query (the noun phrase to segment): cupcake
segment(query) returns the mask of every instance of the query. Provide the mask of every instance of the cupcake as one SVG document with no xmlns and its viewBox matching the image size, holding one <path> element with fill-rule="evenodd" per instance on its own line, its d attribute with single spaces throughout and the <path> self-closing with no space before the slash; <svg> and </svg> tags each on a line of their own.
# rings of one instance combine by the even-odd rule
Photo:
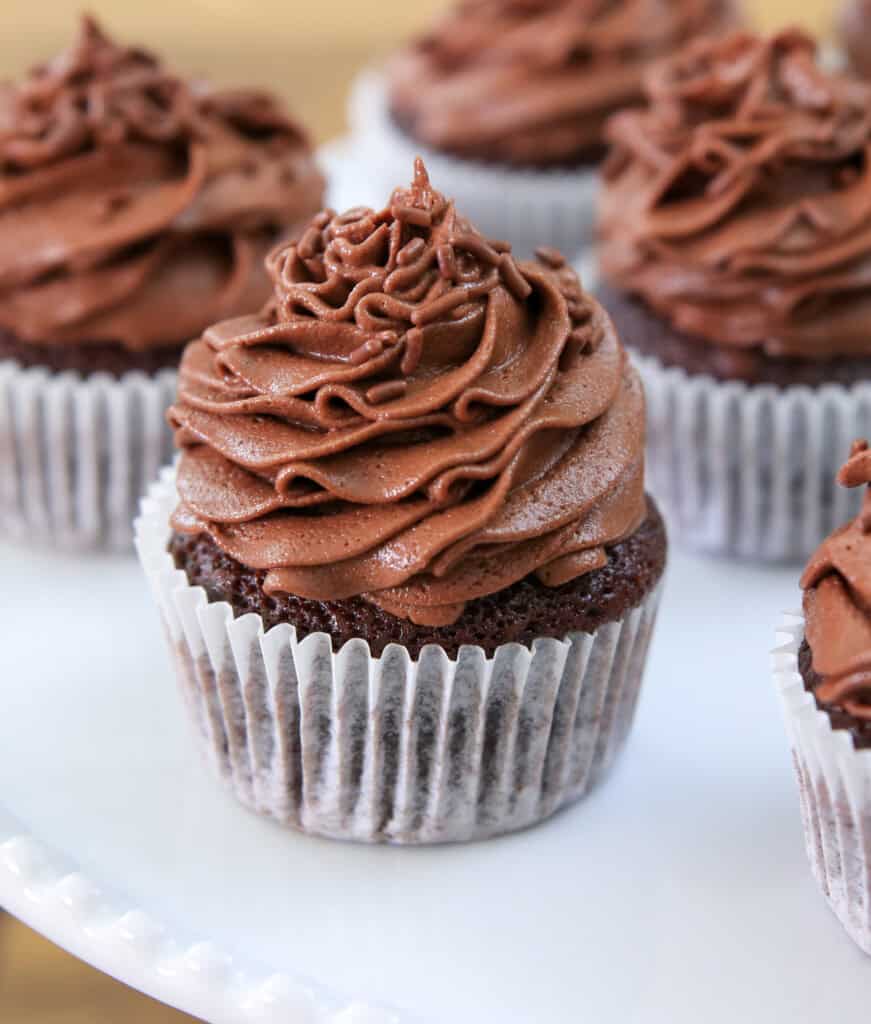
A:
<svg viewBox="0 0 871 1024">
<path fill-rule="evenodd" d="M 0 92 L 0 240 L 0 322 L 0 527 L 8 534 L 38 537 L 71 546 L 129 546 L 137 499 L 171 452 L 171 435 L 163 419 L 175 392 L 175 372 L 184 344 L 215 320 L 244 313 L 268 299 L 270 287 L 262 260 L 283 233 L 308 220 L 321 205 L 323 184 L 306 137 L 270 97 L 254 92 L 219 92 L 180 80 L 144 51 L 118 46 L 87 17 L 71 50 Z"/>
<path fill-rule="evenodd" d="M 599 232 L 600 297 L 641 366 L 649 402 L 649 460 L 653 490 L 681 536 L 699 549 L 771 560 L 805 559 L 828 532 L 851 515 L 850 499 L 833 485 L 839 451 L 871 428 L 871 164 L 871 91 L 866 85 L 819 69 L 812 40 L 796 30 L 765 39 L 742 33 L 691 44 L 681 55 L 658 66 L 647 79 L 648 109 L 618 114 L 608 127 L 613 146 L 605 169 Z"/>
<path fill-rule="evenodd" d="M 775 669 L 792 745 L 800 792 L 808 851 L 813 872 L 834 912 L 856 943 L 871 955 L 871 789 L 871 452 L 867 442 L 857 442 L 838 479 L 846 488 L 866 488 L 864 506 L 855 520 L 828 537 L 811 559 L 801 582 L 804 592 L 804 619 L 783 624 L 784 644 L 775 654 Z"/>
<path fill-rule="evenodd" d="M 579 5 L 571 0 L 471 0 L 458 5 L 425 35 L 396 56 L 383 73 L 369 73 L 360 79 L 353 95 L 351 117 L 355 135 L 379 186 L 395 182 L 418 152 L 423 152 L 431 171 L 485 232 L 511 240 L 519 255 L 530 255 L 536 246 L 547 244 L 572 254 L 591 241 L 597 166 L 605 150 L 604 123 L 613 112 L 642 101 L 641 79 L 647 65 L 698 34 L 721 31 L 736 20 L 731 0 L 674 0 L 666 4 L 644 0 Z"/>
<path fill-rule="evenodd" d="M 297 242 L 276 251 L 268 262 L 276 292 L 264 311 L 213 326 L 185 350 L 172 418 L 182 459 L 151 491 L 137 525 L 137 547 L 160 608 L 188 707 L 209 757 L 243 803 L 296 829 L 336 838 L 416 844 L 477 839 L 532 825 L 585 794 L 609 768 L 632 724 L 667 551 L 663 523 L 644 493 L 644 406 L 641 386 L 608 319 L 558 253 L 544 249 L 536 262 L 517 263 L 506 244 L 487 240 L 432 186 L 420 161 L 411 187 L 394 191 L 386 208 L 320 213 Z"/>
</svg>

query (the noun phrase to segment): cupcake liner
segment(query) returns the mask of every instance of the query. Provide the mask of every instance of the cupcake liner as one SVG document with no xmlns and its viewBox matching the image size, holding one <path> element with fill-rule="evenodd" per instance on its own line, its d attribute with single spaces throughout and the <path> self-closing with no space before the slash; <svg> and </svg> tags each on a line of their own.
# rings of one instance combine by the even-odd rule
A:
<svg viewBox="0 0 871 1024">
<path fill-rule="evenodd" d="M 792 387 L 785 389 L 716 380 L 661 365 L 656 359 L 635 355 L 645 386 L 648 408 L 648 471 L 651 491 L 660 502 L 675 531 L 688 545 L 704 551 L 772 561 L 804 561 L 831 532 L 857 514 L 862 496 L 838 486 L 835 477 L 853 440 L 871 435 L 871 382 L 860 382 L 852 386 Z"/>
<path fill-rule="evenodd" d="M 480 839 L 533 825 L 586 794 L 607 771 L 626 738 L 633 718 L 660 593 L 659 585 L 621 621 L 601 627 L 595 634 L 538 640 L 530 647 L 508 644 L 488 658 L 480 647 L 464 646 L 455 660 L 435 645 L 425 648 L 415 662 L 400 645 L 390 645 L 380 657 L 373 657 L 364 639 L 355 639 L 333 654 L 330 638 L 321 632 L 299 640 L 292 625 L 281 624 L 265 632 L 259 615 L 235 617 L 228 603 L 209 602 L 202 588 L 192 587 L 168 554 L 168 520 L 177 500 L 174 470 L 169 469 L 150 490 L 136 525 L 136 547 L 161 613 L 187 707 L 209 761 L 243 804 L 290 827 L 331 838 L 413 845 Z"/>
<path fill-rule="evenodd" d="M 70 372 L 54 373 L 44 368 L 24 368 L 13 360 L 0 361 L 0 529 L 13 539 L 45 541 L 67 549 L 105 548 L 118 549 L 131 547 L 132 525 L 139 499 L 152 479 L 172 455 L 172 436 L 164 416 L 175 395 L 176 371 L 167 369 L 152 377 L 136 371 L 117 379 L 102 373 L 86 377 Z"/>
<path fill-rule="evenodd" d="M 804 622 L 798 615 L 786 617 L 779 631 L 780 645 L 774 653 L 773 662 L 776 687 L 781 699 L 798 782 L 807 849 L 812 871 L 832 909 L 850 936 L 866 954 L 871 955 L 871 750 L 856 750 L 848 731 L 834 729 L 827 714 L 817 708 L 814 697 L 806 689 L 798 667 L 798 653 L 804 638 Z"/>
<path fill-rule="evenodd" d="M 360 75 L 352 88 L 349 111 L 354 147 L 363 166 L 372 195 L 366 197 L 374 206 L 409 177 L 416 157 L 423 157 L 435 187 L 456 201 L 459 210 L 487 236 L 510 241 L 518 257 L 529 258 L 538 246 L 552 246 L 571 258 L 593 239 L 595 223 L 595 208 L 600 176 L 591 168 L 542 170 L 517 169 L 502 165 L 464 160 L 432 150 L 400 132 L 389 114 L 384 74 L 370 70 Z"/>
</svg>

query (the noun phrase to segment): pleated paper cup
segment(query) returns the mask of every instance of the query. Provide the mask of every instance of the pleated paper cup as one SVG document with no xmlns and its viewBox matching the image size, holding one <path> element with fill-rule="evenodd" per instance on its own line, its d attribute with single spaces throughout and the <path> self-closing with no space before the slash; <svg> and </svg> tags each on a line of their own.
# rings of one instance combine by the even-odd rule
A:
<svg viewBox="0 0 871 1024">
<path fill-rule="evenodd" d="M 779 645 L 773 656 L 775 683 L 781 699 L 797 777 L 807 850 L 813 874 L 830 906 L 850 936 L 866 954 L 871 955 L 871 749 L 856 750 L 849 731 L 833 729 L 829 716 L 818 708 L 812 694 L 807 691 L 798 666 L 798 654 L 804 639 L 804 623 L 800 615 L 786 617 L 779 631 Z"/>
<path fill-rule="evenodd" d="M 125 549 L 132 545 L 132 523 L 142 494 L 172 453 L 172 436 L 164 416 L 176 393 L 176 371 L 167 369 L 151 377 L 136 371 L 117 379 L 103 373 L 85 377 L 72 372 L 55 373 L 43 368 L 25 368 L 13 360 L 0 361 L 0 526 L 5 536 L 18 540 L 50 543 L 64 549 Z"/>
<path fill-rule="evenodd" d="M 481 839 L 531 826 L 585 795 L 605 775 L 625 741 L 633 719 L 658 602 L 659 586 L 621 621 L 603 626 L 593 634 L 502 646 L 489 658 L 480 647 L 466 646 L 452 659 L 438 646 L 427 646 L 415 661 L 403 646 L 391 645 L 375 658 L 364 639 L 353 639 L 334 654 L 329 636 L 315 633 L 300 640 L 291 624 L 281 624 L 265 632 L 259 615 L 235 617 L 229 603 L 210 602 L 202 588 L 192 587 L 168 554 L 169 517 L 177 501 L 174 470 L 167 470 L 149 492 L 136 525 L 136 547 L 160 611 L 185 702 L 208 761 L 244 805 L 297 830 L 337 839 L 404 844 L 438 843 Z"/>
<path fill-rule="evenodd" d="M 689 545 L 703 551 L 769 561 L 806 561 L 826 536 L 858 513 L 861 496 L 836 485 L 844 453 L 857 438 L 871 436 L 871 381 L 850 386 L 794 387 L 785 388 L 718 381 L 706 375 L 692 375 L 679 368 L 665 367 L 654 358 L 632 354 L 644 381 L 648 410 L 648 474 L 651 488 L 676 535 Z"/>
<path fill-rule="evenodd" d="M 416 157 L 423 157 L 434 185 L 446 195 L 456 200 L 457 207 L 485 236 L 510 241 L 518 258 L 530 258 L 537 247 L 552 246 L 570 258 L 591 242 L 594 233 L 596 200 L 599 184 L 598 170 L 587 168 L 547 170 L 517 169 L 502 165 L 464 160 L 433 150 L 406 136 L 395 124 L 389 112 L 384 74 L 371 70 L 360 75 L 353 86 L 349 107 L 353 149 L 360 163 L 368 193 L 362 196 L 371 206 L 382 202 L 391 191 L 408 180 Z"/>
</svg>

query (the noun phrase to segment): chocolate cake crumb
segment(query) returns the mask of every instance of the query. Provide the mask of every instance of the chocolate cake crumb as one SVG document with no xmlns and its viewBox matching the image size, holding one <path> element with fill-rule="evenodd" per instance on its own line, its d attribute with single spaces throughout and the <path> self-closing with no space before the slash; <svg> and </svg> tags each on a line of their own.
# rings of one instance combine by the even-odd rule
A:
<svg viewBox="0 0 871 1024">
<path fill-rule="evenodd" d="M 470 601 L 459 621 L 444 627 L 423 626 L 397 618 L 359 597 L 338 601 L 318 601 L 290 595 L 272 597 L 263 591 L 266 570 L 251 570 L 221 551 L 209 536 L 173 534 L 168 547 L 177 568 L 184 571 L 191 585 L 203 587 L 210 601 L 228 601 L 237 616 L 252 613 L 261 615 L 266 630 L 280 623 L 294 624 L 300 637 L 322 631 L 332 638 L 334 651 L 356 636 L 367 640 L 374 656 L 379 656 L 390 643 L 402 644 L 415 659 L 426 644 L 439 644 L 453 658 L 464 644 L 481 646 L 489 656 L 502 644 L 514 642 L 528 646 L 539 637 L 563 638 L 575 632 L 592 633 L 602 625 L 622 619 L 627 611 L 639 605 L 663 575 L 667 549 L 666 531 L 661 515 L 650 498 L 648 518 L 634 535 L 610 549 L 607 566 L 552 589 L 531 575 L 500 592 Z"/>
<path fill-rule="evenodd" d="M 752 385 L 772 385 L 782 389 L 798 386 L 819 387 L 831 384 L 854 385 L 857 381 L 871 379 L 871 357 L 840 357 L 829 360 L 805 360 L 793 358 L 775 358 L 758 349 L 742 350 L 718 345 L 676 330 L 644 305 L 642 301 L 604 282 L 599 282 L 595 289 L 595 294 L 609 314 L 626 349 L 656 358 L 664 366 L 681 368 L 691 375 L 708 375 L 719 381 L 739 381 Z"/>
<path fill-rule="evenodd" d="M 82 344 L 68 343 L 52 345 L 33 344 L 20 340 L 8 331 L 0 329 L 0 360 L 13 360 L 27 368 L 43 367 L 56 373 L 71 371 L 87 375 L 103 372 L 119 379 L 128 372 L 139 371 L 152 376 L 164 368 L 176 368 L 180 361 L 184 343 L 138 351 L 134 351 L 116 343 Z"/>
<path fill-rule="evenodd" d="M 540 160 L 506 160 L 504 153 L 494 150 L 492 144 L 484 140 L 473 147 L 468 145 L 462 147 L 446 146 L 443 151 L 460 159 L 484 165 L 510 166 L 529 171 L 549 171 L 578 172 L 597 169 L 607 154 L 609 149 L 605 144 L 597 143 L 582 146 L 558 160 L 544 158 Z M 390 107 L 390 118 L 397 131 L 412 143 L 426 148 L 429 144 L 415 135 L 413 119 Z"/>
</svg>

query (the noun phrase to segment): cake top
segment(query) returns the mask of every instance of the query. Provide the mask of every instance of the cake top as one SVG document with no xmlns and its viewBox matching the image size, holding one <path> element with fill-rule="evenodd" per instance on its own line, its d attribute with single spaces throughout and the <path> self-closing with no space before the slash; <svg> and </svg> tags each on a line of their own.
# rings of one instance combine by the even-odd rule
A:
<svg viewBox="0 0 871 1024">
<path fill-rule="evenodd" d="M 116 44 L 88 17 L 69 51 L 0 91 L 0 325 L 24 340 L 40 344 L 117 342 L 133 349 L 185 341 L 209 323 L 200 317 L 230 315 L 266 298 L 263 274 L 251 275 L 278 229 L 308 218 L 319 206 L 323 187 L 305 135 L 270 96 L 255 92 L 221 92 L 179 79 L 148 53 Z"/>
<path fill-rule="evenodd" d="M 671 51 L 700 32 L 719 31 L 736 20 L 731 0 L 587 0 L 469 0 L 452 10 L 423 37 L 395 57 L 389 71 L 391 109 L 399 125 L 417 140 L 435 149 L 463 157 L 519 165 L 565 165 L 597 159 L 603 150 L 603 124 L 609 113 L 640 100 L 642 72 L 650 61 Z"/>
<path fill-rule="evenodd" d="M 249 568 L 266 570 L 264 589 L 328 602 L 361 595 L 390 613 L 426 625 L 450 624 L 460 617 L 467 601 L 502 589 L 532 573 L 554 586 L 605 564 L 607 548 L 634 532 L 647 516 L 643 479 L 644 410 L 640 386 L 604 312 L 586 293 L 559 253 L 544 251 L 537 262 L 517 263 L 506 244 L 486 239 L 432 186 L 420 160 L 411 187 L 395 191 L 385 208 L 320 213 L 301 237 L 269 258 L 275 296 L 261 313 L 217 325 L 186 350 L 172 419 L 183 454 L 178 475 L 180 502 L 173 523 L 183 533 L 207 533 L 220 548 Z"/>
<path fill-rule="evenodd" d="M 795 29 L 767 39 L 743 33 L 692 43 L 680 55 L 657 66 L 647 80 L 648 109 L 617 114 L 608 127 L 613 150 L 606 167 L 600 226 L 603 274 L 616 286 L 635 294 L 677 329 L 701 341 L 748 350 L 756 348 L 771 356 L 815 359 L 871 354 L 871 300 L 867 285 L 871 271 L 871 89 L 859 81 L 820 69 L 813 40 Z"/>
<path fill-rule="evenodd" d="M 801 584 L 805 592 L 806 637 L 812 652 L 814 670 L 823 680 L 815 690 L 817 700 L 825 706 L 841 708 L 856 718 L 871 722 L 871 451 L 867 441 L 859 441 L 853 447 L 850 458 L 838 477 L 845 487 L 868 487 L 859 517 L 826 540 L 811 560 L 802 578 Z"/>
</svg>

